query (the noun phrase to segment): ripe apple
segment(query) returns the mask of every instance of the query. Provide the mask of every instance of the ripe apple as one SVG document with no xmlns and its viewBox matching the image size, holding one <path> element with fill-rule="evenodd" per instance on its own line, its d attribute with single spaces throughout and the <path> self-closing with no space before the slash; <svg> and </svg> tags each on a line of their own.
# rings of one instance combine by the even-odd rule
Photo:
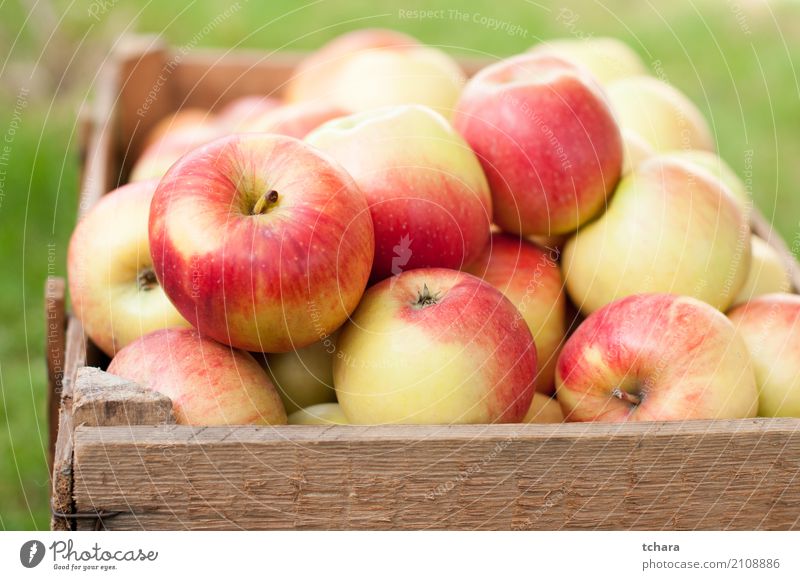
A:
<svg viewBox="0 0 800 580">
<path fill-rule="evenodd" d="M 752 359 L 759 392 L 759 415 L 771 417 L 800 417 L 800 295 L 775 293 L 760 296 L 733 309 L 728 316 L 748 347 Z"/>
<path fill-rule="evenodd" d="M 506 234 L 495 233 L 479 258 L 464 270 L 479 277 L 501 291 L 516 307 L 533 335 L 536 344 L 539 372 L 536 378 L 536 390 L 545 393 L 553 393 L 556 360 L 566 332 L 565 307 L 562 278 L 558 264 L 558 251 L 545 249 L 525 240 Z"/>
<path fill-rule="evenodd" d="M 601 217 L 580 230 L 567 242 L 562 255 L 562 266 L 567 290 L 573 301 L 583 312 L 588 314 L 621 297 L 644 292 L 668 292 L 694 296 L 721 310 L 726 310 L 745 283 L 750 261 L 749 227 L 745 215 L 721 182 L 698 170 L 688 162 L 666 157 L 656 157 L 646 161 L 622 181 L 610 201 L 608 209 Z"/>
<path fill-rule="evenodd" d="M 633 171 L 645 160 L 655 155 L 653 148 L 639 135 L 633 131 L 626 129 L 621 132 L 623 143 L 623 159 L 622 176 L 627 175 Z"/>
<path fill-rule="evenodd" d="M 211 127 L 216 121 L 215 117 L 211 112 L 201 108 L 195 107 L 188 107 L 177 111 L 161 119 L 147 134 L 144 144 L 145 148 L 159 141 L 170 134 L 183 131 L 201 126 Z"/>
<path fill-rule="evenodd" d="M 324 403 L 318 404 L 297 410 L 289 415 L 288 422 L 291 425 L 333 425 L 331 424 L 345 425 L 349 424 L 347 418 L 341 409 L 340 404 L 334 403 Z"/>
<path fill-rule="evenodd" d="M 352 31 L 337 37 L 304 59 L 294 72 L 286 87 L 285 98 L 287 102 L 292 102 L 316 100 L 331 93 L 340 70 L 348 61 L 351 56 L 374 49 L 398 46 L 417 46 L 421 45 L 415 38 L 393 30 L 369 28 Z"/>
<path fill-rule="evenodd" d="M 281 106 L 281 101 L 270 97 L 255 95 L 247 95 L 233 100 L 220 109 L 216 117 L 217 124 L 224 129 L 224 133 L 237 132 L 251 132 L 251 123 L 268 112 Z"/>
<path fill-rule="evenodd" d="M 653 421 L 753 417 L 757 409 L 758 397 L 753 370 L 745 343 L 722 313 L 708 305 L 693 298 L 668 294 L 638 294 L 613 302 L 589 316 L 568 340 L 558 360 L 556 379 L 558 399 L 568 421 Z"/>
<path fill-rule="evenodd" d="M 383 424 L 387 423 L 430 424 L 519 422 L 530 408 L 536 373 L 536 347 L 527 325 L 518 323 L 519 312 L 498 290 L 474 276 L 450 269 L 430 268 L 409 271 L 381 282 L 367 290 L 356 312 L 339 333 L 337 357 L 334 361 L 334 381 L 338 400 L 349 421 L 354 424 Z"/>
<path fill-rule="evenodd" d="M 172 400 L 175 417 L 179 424 L 196 425 L 287 424 L 286 413 L 278 395 L 266 374 L 249 353 L 233 349 L 202 336 L 195 329 L 166 329 L 147 334 L 119 351 L 108 366 L 108 372 L 136 382 L 148 389 L 162 393 Z"/>
<path fill-rule="evenodd" d="M 619 179 L 622 161 L 622 142 L 618 128 L 600 87 L 588 72 L 561 59 L 547 55 L 525 54 L 490 65 L 473 77 L 463 91 L 454 118 L 454 125 L 476 152 L 482 163 L 492 191 L 495 223 L 509 233 L 528 235 L 550 235 L 570 232 L 602 211 L 607 196 Z"/>
<path fill-rule="evenodd" d="M 146 147 L 134 165 L 129 178 L 129 182 L 135 182 L 161 178 L 173 164 L 185 154 L 221 136 L 220 128 L 215 124 L 199 124 L 197 125 L 188 125 L 167 133 L 157 141 Z"/>
<path fill-rule="evenodd" d="M 302 139 L 313 130 L 322 124 L 333 119 L 347 115 L 347 112 L 331 104 L 322 102 L 302 102 L 282 106 L 271 110 L 251 121 L 249 132 L 262 132 L 279 134 Z"/>
<path fill-rule="evenodd" d="M 539 392 L 535 393 L 530 408 L 521 423 L 561 423 L 565 421 L 563 412 L 558 402 L 549 396 Z"/>
<path fill-rule="evenodd" d="M 605 84 L 618 79 L 649 74 L 648 70 L 639 56 L 626 44 L 616 38 L 606 37 L 591 37 L 589 38 L 570 38 L 551 40 L 536 45 L 530 51 L 535 54 L 549 54 L 557 56 L 583 67 L 590 71 L 600 83 Z"/>
<path fill-rule="evenodd" d="M 327 337 L 304 348 L 283 353 L 268 354 L 252 353 L 256 359 L 268 373 L 280 396 L 288 413 L 293 413 L 304 407 L 336 401 L 333 380 L 333 360 L 336 350 L 333 337 Z"/>
<path fill-rule="evenodd" d="M 788 292 L 792 286 L 789 275 L 780 256 L 774 248 L 756 235 L 751 235 L 751 260 L 747 278 L 743 286 L 734 300 L 734 304 L 740 304 L 765 294 Z"/>
<path fill-rule="evenodd" d="M 375 230 L 375 255 L 371 279 L 380 280 L 406 270 L 425 267 L 459 268 L 475 259 L 488 241 L 492 213 L 490 192 L 481 166 L 474 153 L 443 117 L 429 108 L 418 105 L 405 105 L 356 114 L 326 123 L 307 137 L 306 141 L 329 154 L 347 170 L 367 197 Z"/>
<path fill-rule="evenodd" d="M 123 186 L 103 196 L 81 220 L 74 231 L 69 245 L 67 263 L 71 299 L 74 313 L 81 321 L 85 332 L 100 349 L 110 356 L 142 335 L 158 329 L 189 325 L 170 302 L 156 280 L 149 249 L 148 232 L 148 218 L 150 205 L 157 183 L 153 180 Z"/>
<path fill-rule="evenodd" d="M 721 180 L 732 194 L 742 210 L 748 213 L 752 208 L 752 201 L 744 183 L 725 161 L 714 152 L 702 150 L 684 150 L 669 153 L 669 156 L 688 161 L 715 178 Z"/>
<path fill-rule="evenodd" d="M 284 352 L 310 345 L 335 331 L 355 308 L 366 286 L 374 252 L 374 234 L 366 199 L 345 170 L 314 148 L 293 138 L 267 134 L 236 134 L 213 142 L 182 157 L 160 181 L 152 202 L 149 226 L 151 252 L 157 277 L 174 306 L 202 333 L 221 342 L 249 351 Z"/>
<path fill-rule="evenodd" d="M 639 135 L 649 143 L 656 152 L 663 152 L 677 150 L 698 149 L 714 151 L 715 147 L 713 135 L 701 112 L 684 94 L 674 87 L 658 79 L 647 76 L 637 76 L 618 80 L 608 84 L 606 88 L 609 100 L 622 130 L 629 130 Z"/>
</svg>

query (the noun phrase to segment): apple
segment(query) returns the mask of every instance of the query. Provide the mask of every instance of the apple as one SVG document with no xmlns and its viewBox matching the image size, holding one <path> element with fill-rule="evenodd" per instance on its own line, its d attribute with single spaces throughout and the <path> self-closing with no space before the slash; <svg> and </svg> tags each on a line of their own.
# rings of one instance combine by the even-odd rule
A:
<svg viewBox="0 0 800 580">
<path fill-rule="evenodd" d="M 375 230 L 375 255 L 371 277 L 374 282 L 413 268 L 434 267 L 459 268 L 476 258 L 488 241 L 492 214 L 491 195 L 481 165 L 471 149 L 442 116 L 431 109 L 420 105 L 402 105 L 356 114 L 328 122 L 307 136 L 306 141 L 330 155 L 350 173 L 367 198 Z"/>
<path fill-rule="evenodd" d="M 159 141 L 171 133 L 182 132 L 187 129 L 193 129 L 199 126 L 211 127 L 216 122 L 215 117 L 212 113 L 207 110 L 196 107 L 188 107 L 177 111 L 161 119 L 147 134 L 144 144 L 145 148 Z"/>
<path fill-rule="evenodd" d="M 733 309 L 728 316 L 748 347 L 753 363 L 759 394 L 759 415 L 770 417 L 800 417 L 800 296 L 792 294 L 774 293 L 760 296 Z"/>
<path fill-rule="evenodd" d="M 734 198 L 743 210 L 748 213 L 752 207 L 752 201 L 744 183 L 725 161 L 714 152 L 703 150 L 684 150 L 669 153 L 669 156 L 687 161 L 693 164 L 699 169 L 705 171 L 714 178 L 721 180 L 728 190 L 732 193 Z"/>
<path fill-rule="evenodd" d="M 535 393 L 530 408 L 521 423 L 560 423 L 564 422 L 564 415 L 558 402 L 549 396 L 539 392 Z"/>
<path fill-rule="evenodd" d="M 150 206 L 157 183 L 152 180 L 123 186 L 103 196 L 83 217 L 73 232 L 68 249 L 67 266 L 71 300 L 74 313 L 82 324 L 84 331 L 101 350 L 110 356 L 142 335 L 158 329 L 189 325 L 170 302 L 157 282 L 149 250 L 148 231 L 148 218 Z"/>
<path fill-rule="evenodd" d="M 432 268 L 408 271 L 379 283 L 368 289 L 352 318 L 340 331 L 334 363 L 334 382 L 339 404 L 352 424 L 430 424 L 519 422 L 530 408 L 536 373 L 536 350 L 532 335 L 525 324 L 519 324 L 519 312 L 498 290 L 474 276 L 449 269 Z"/>
<path fill-rule="evenodd" d="M 347 418 L 337 403 L 321 403 L 298 410 L 289 415 L 288 422 L 291 425 L 330 425 L 334 424 L 343 425 L 349 424 Z"/>
<path fill-rule="evenodd" d="M 135 182 L 161 178 L 175 162 L 187 153 L 218 138 L 221 134 L 219 126 L 208 124 L 200 124 L 196 125 L 188 125 L 167 133 L 157 141 L 146 147 L 133 166 L 129 178 L 129 182 Z"/>
<path fill-rule="evenodd" d="M 536 344 L 539 372 L 536 379 L 536 390 L 545 393 L 553 393 L 556 360 L 566 332 L 566 313 L 562 279 L 558 263 L 558 251 L 542 248 L 528 241 L 505 234 L 495 233 L 479 258 L 464 269 L 477 276 L 501 291 L 516 307 L 533 335 Z"/>
<path fill-rule="evenodd" d="M 202 336 L 195 329 L 164 329 L 145 335 L 119 351 L 109 364 L 108 372 L 133 381 L 148 389 L 164 394 L 172 400 L 175 417 L 179 424 L 206 426 L 254 424 L 287 424 L 286 413 L 278 395 L 266 374 L 249 353 L 233 349 Z"/>
<path fill-rule="evenodd" d="M 335 401 L 332 365 L 336 349 L 333 337 L 327 337 L 304 348 L 283 353 L 268 354 L 252 353 L 256 359 L 268 373 L 280 396 L 288 413 L 293 413 L 302 408 Z"/>
<path fill-rule="evenodd" d="M 744 418 L 754 416 L 757 408 L 758 396 L 753 369 L 745 343 L 724 315 L 712 307 L 694 298 L 669 294 L 636 294 L 611 303 L 589 316 L 568 340 L 559 357 L 556 376 L 557 396 L 568 421 L 656 421 L 702 419 Z"/>
<path fill-rule="evenodd" d="M 620 175 L 623 151 L 620 133 L 600 87 L 588 72 L 556 57 L 534 54 L 525 54 L 490 65 L 475 75 L 466 86 L 458 103 L 453 124 L 476 152 L 485 170 L 492 192 L 495 222 L 506 232 L 525 235 L 551 235 L 571 232 L 601 212 Z"/>
<path fill-rule="evenodd" d="M 621 79 L 608 84 L 606 88 L 609 100 L 622 130 L 629 130 L 641 136 L 657 152 L 666 152 L 676 150 L 698 149 L 711 151 L 715 149 L 714 138 L 708 125 L 699 109 L 679 90 L 663 81 L 649 76 L 639 76 Z"/>
<path fill-rule="evenodd" d="M 622 176 L 627 175 L 636 169 L 642 162 L 656 154 L 652 147 L 637 133 L 628 129 L 626 129 L 621 132 L 623 143 L 623 159 Z"/>
<path fill-rule="evenodd" d="M 747 278 L 743 286 L 734 300 L 734 304 L 740 304 L 765 294 L 780 293 L 790 291 L 791 283 L 788 273 L 781 257 L 772 246 L 756 235 L 751 235 L 751 260 Z"/>
<path fill-rule="evenodd" d="M 551 40 L 536 45 L 530 51 L 535 54 L 548 54 L 558 56 L 575 64 L 584 67 L 592 73 L 598 81 L 604 84 L 619 79 L 634 76 L 646 75 L 648 71 L 640 57 L 626 44 L 616 38 L 606 37 L 590 37 L 588 38 L 571 38 Z"/>
<path fill-rule="evenodd" d="M 294 102 L 316 100 L 331 93 L 340 70 L 348 61 L 350 57 L 373 49 L 397 46 L 420 46 L 419 41 L 412 37 L 393 30 L 368 28 L 349 32 L 337 37 L 304 59 L 299 65 L 286 85 L 285 98 L 287 102 Z"/>
<path fill-rule="evenodd" d="M 159 182 L 151 207 L 149 226 L 151 252 L 158 280 L 179 312 L 206 336 L 244 350 L 263 352 L 285 352 L 310 345 L 335 331 L 354 310 L 367 284 L 374 251 L 374 232 L 365 197 L 347 173 L 331 159 L 301 141 L 284 136 L 247 133 L 221 138 L 182 157 Z"/>
<path fill-rule="evenodd" d="M 254 119 L 250 125 L 250 132 L 263 132 L 279 134 L 302 139 L 314 129 L 327 121 L 347 115 L 347 112 L 331 104 L 322 102 L 302 102 L 283 106 L 273 109 Z"/>
<path fill-rule="evenodd" d="M 586 315 L 621 297 L 644 292 L 668 292 L 693 296 L 723 311 L 730 305 L 745 283 L 750 261 L 749 228 L 746 217 L 723 184 L 687 162 L 667 157 L 654 157 L 640 165 L 636 171 L 623 179 L 603 215 L 577 232 L 567 243 L 562 254 L 562 268 L 568 293 L 576 304 Z"/>
<path fill-rule="evenodd" d="M 250 126 L 253 121 L 261 117 L 268 112 L 281 106 L 281 101 L 270 97 L 255 95 L 246 95 L 232 100 L 220 109 L 216 117 L 217 124 L 222 127 L 225 133 L 236 132 L 251 132 Z"/>
</svg>

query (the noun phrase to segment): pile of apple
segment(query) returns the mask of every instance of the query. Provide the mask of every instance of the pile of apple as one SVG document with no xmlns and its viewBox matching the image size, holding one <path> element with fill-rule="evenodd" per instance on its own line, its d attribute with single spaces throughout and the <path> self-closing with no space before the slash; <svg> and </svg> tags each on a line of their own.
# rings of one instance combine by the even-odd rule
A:
<svg viewBox="0 0 800 580">
<path fill-rule="evenodd" d="M 243 97 L 214 112 L 184 108 L 154 127 L 126 185 L 108 194 L 78 223 L 67 258 L 72 302 L 88 336 L 112 358 L 108 371 L 170 396 L 179 423 L 198 425 L 287 423 L 426 424 L 517 422 L 668 420 L 800 415 L 800 297 L 788 293 L 790 280 L 778 254 L 748 229 L 751 200 L 741 180 L 714 152 L 713 136 L 699 110 L 677 89 L 651 76 L 632 49 L 613 39 L 565 40 L 540 44 L 527 53 L 491 64 L 468 80 L 450 56 L 401 33 L 365 29 L 342 36 L 307 58 L 284 88 L 282 100 L 259 96 Z"/>
</svg>

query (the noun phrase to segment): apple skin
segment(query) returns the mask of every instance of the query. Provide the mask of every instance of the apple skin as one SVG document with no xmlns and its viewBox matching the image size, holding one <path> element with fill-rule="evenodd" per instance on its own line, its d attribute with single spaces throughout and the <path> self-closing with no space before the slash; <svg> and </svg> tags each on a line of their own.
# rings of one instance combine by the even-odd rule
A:
<svg viewBox="0 0 800 580">
<path fill-rule="evenodd" d="M 640 294 L 620 299 L 589 316 L 568 340 L 559 357 L 556 376 L 557 396 L 568 421 L 603 421 L 608 422 L 740 418 L 755 416 L 758 400 L 754 374 L 745 343 L 725 316 L 710 306 L 693 298 L 668 294 Z"/>
<path fill-rule="evenodd" d="M 575 64 L 586 68 L 600 83 L 605 84 L 623 78 L 648 74 L 647 68 L 640 57 L 626 44 L 616 38 L 606 37 L 593 37 L 589 38 L 569 38 L 550 40 L 539 44 L 533 47 L 530 52 L 534 54 L 546 54 L 558 56 Z"/>
<path fill-rule="evenodd" d="M 623 158 L 622 176 L 628 175 L 632 172 L 643 162 L 656 154 L 652 147 L 640 136 L 636 133 L 630 130 L 622 130 L 622 136 L 624 153 Z"/>
<path fill-rule="evenodd" d="M 215 116 L 210 112 L 204 109 L 196 107 L 188 107 L 177 111 L 161 119 L 148 133 L 144 143 L 145 149 L 168 135 L 180 132 L 200 126 L 212 127 L 216 120 Z"/>
<path fill-rule="evenodd" d="M 234 349 L 201 336 L 195 329 L 165 329 L 148 334 L 120 350 L 110 363 L 107 372 L 137 382 L 141 386 L 168 396 L 172 400 L 174 413 L 178 424 L 206 426 L 256 424 L 287 424 L 287 416 L 279 397 L 268 376 L 249 353 Z"/>
<path fill-rule="evenodd" d="M 146 181 L 123 186 L 103 196 L 79 222 L 72 235 L 68 249 L 67 266 L 72 307 L 85 332 L 99 348 L 109 356 L 141 336 L 155 330 L 172 327 L 186 327 L 190 324 L 179 314 L 156 281 L 149 249 L 148 220 L 150 205 L 158 182 Z"/>
<path fill-rule="evenodd" d="M 285 352 L 310 345 L 335 331 L 356 307 L 368 281 L 374 250 L 374 234 L 366 199 L 347 173 L 329 158 L 297 139 L 269 134 L 239 134 L 220 139 L 181 158 L 160 181 L 152 202 L 149 225 L 151 252 L 158 279 L 173 304 L 202 333 L 221 342 L 253 352 Z"/>
<path fill-rule="evenodd" d="M 426 267 L 460 268 L 477 258 L 489 239 L 492 210 L 490 191 L 480 163 L 470 148 L 443 117 L 429 108 L 418 105 L 405 105 L 356 114 L 326 123 L 308 136 L 306 141 L 330 155 L 347 170 L 367 197 L 375 231 L 375 253 L 371 281 L 377 281 L 407 270 Z"/>
<path fill-rule="evenodd" d="M 162 137 L 145 148 L 132 168 L 129 178 L 129 182 L 135 182 L 161 178 L 178 159 L 190 152 L 220 137 L 221 132 L 217 124 L 198 124 L 196 125 L 187 125 L 169 132 Z"/>
<path fill-rule="evenodd" d="M 297 410 L 289 415 L 288 422 L 291 425 L 345 425 L 349 424 L 347 418 L 337 403 L 322 403 Z"/>
<path fill-rule="evenodd" d="M 554 389 L 554 378 L 557 356 L 566 334 L 566 308 L 561 274 L 558 264 L 558 251 L 545 249 L 525 240 L 506 234 L 495 233 L 479 258 L 463 270 L 481 278 L 502 292 L 518 310 L 533 335 L 536 345 L 539 371 L 536 380 L 536 390 L 545 393 L 552 393 Z"/>
<path fill-rule="evenodd" d="M 340 331 L 337 357 L 334 361 L 334 381 L 338 401 L 349 421 L 354 424 L 430 424 L 518 422 L 525 416 L 532 400 L 536 370 L 536 350 L 532 336 L 526 325 L 518 323 L 519 313 L 502 293 L 476 277 L 453 270 L 433 268 L 408 271 L 369 288 L 352 318 Z"/>
<path fill-rule="evenodd" d="M 694 296 L 721 310 L 729 306 L 745 282 L 750 262 L 750 234 L 746 217 L 722 183 L 699 171 L 690 163 L 666 157 L 656 157 L 646 161 L 633 173 L 623 179 L 602 216 L 577 232 L 566 244 L 562 256 L 562 268 L 567 290 L 572 300 L 584 313 L 588 314 L 621 297 L 644 292 L 667 292 Z"/>
<path fill-rule="evenodd" d="M 759 415 L 769 417 L 800 417 L 800 296 L 786 293 L 774 293 L 758 297 L 733 309 L 727 315 L 748 347 L 752 359 L 759 392 Z"/>
<path fill-rule="evenodd" d="M 252 122 L 269 112 L 281 106 L 281 101 L 274 98 L 257 95 L 247 95 L 232 100 L 220 109 L 216 116 L 216 123 L 223 129 L 224 133 L 237 132 L 248 132 Z"/>
<path fill-rule="evenodd" d="M 546 424 L 559 423 L 563 423 L 565 420 L 563 412 L 558 402 L 549 396 L 539 392 L 535 393 L 530 407 L 525 417 L 523 418 L 522 423 L 542 423 Z"/>
<path fill-rule="evenodd" d="M 249 132 L 263 132 L 279 134 L 302 139 L 309 133 L 324 123 L 333 119 L 347 115 L 347 112 L 334 105 L 322 102 L 302 102 L 282 106 L 269 111 L 252 121 Z"/>
<path fill-rule="evenodd" d="M 687 161 L 693 164 L 698 168 L 707 172 L 711 176 L 722 181 L 731 193 L 743 211 L 749 213 L 753 205 L 750 196 L 744 183 L 725 161 L 714 152 L 703 150 L 685 150 L 670 152 L 668 156 Z"/>
<path fill-rule="evenodd" d="M 479 156 L 491 188 L 494 207 L 494 221 L 506 232 L 524 235 L 551 235 L 571 232 L 603 210 L 608 192 L 612 191 L 620 176 L 623 151 L 620 133 L 600 87 L 589 73 L 561 59 L 547 55 L 525 54 L 490 65 L 475 75 L 464 88 L 454 116 L 454 125 Z"/>
<path fill-rule="evenodd" d="M 608 84 L 606 88 L 609 101 L 622 130 L 629 130 L 640 135 L 657 152 L 696 149 L 714 151 L 715 147 L 713 135 L 708 124 L 700 111 L 684 94 L 674 87 L 656 78 L 647 76 L 640 76 L 621 79 Z"/>
<path fill-rule="evenodd" d="M 333 383 L 333 361 L 336 350 L 333 336 L 326 338 L 301 349 L 284 353 L 265 354 L 261 353 L 252 353 L 261 366 L 266 370 L 277 390 L 288 413 L 293 413 L 302 408 L 336 401 Z"/>
<path fill-rule="evenodd" d="M 771 245 L 756 235 L 751 235 L 751 260 L 747 278 L 745 282 L 734 301 L 734 305 L 742 304 L 764 294 L 782 293 L 789 292 L 791 288 L 791 280 L 781 257 Z"/>
<path fill-rule="evenodd" d="M 290 103 L 302 101 L 313 101 L 330 94 L 335 83 L 339 71 L 351 56 L 373 49 L 397 46 L 419 46 L 419 41 L 408 35 L 390 29 L 368 28 L 349 32 L 335 38 L 307 57 L 300 63 L 287 84 L 285 92 L 285 100 Z"/>
</svg>

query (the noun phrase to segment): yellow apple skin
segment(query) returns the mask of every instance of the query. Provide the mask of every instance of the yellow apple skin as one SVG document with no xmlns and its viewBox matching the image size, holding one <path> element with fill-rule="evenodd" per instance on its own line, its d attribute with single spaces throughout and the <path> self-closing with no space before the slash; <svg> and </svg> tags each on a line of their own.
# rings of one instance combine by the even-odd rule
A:
<svg viewBox="0 0 800 580">
<path fill-rule="evenodd" d="M 575 39 L 569 38 L 547 41 L 532 47 L 531 52 L 553 54 L 589 70 L 602 85 L 620 79 L 635 76 L 647 75 L 648 71 L 640 57 L 628 45 L 617 39 L 608 37 L 594 37 L 585 39 Z"/>
<path fill-rule="evenodd" d="M 383 281 L 368 289 L 350 321 L 340 330 L 337 357 L 334 362 L 334 381 L 338 400 L 349 421 L 354 424 L 444 424 L 467 423 L 478 424 L 519 422 L 530 407 L 536 373 L 536 354 L 533 338 L 525 323 L 520 323 L 518 310 L 499 291 L 477 277 L 458 271 L 440 268 L 428 268 L 408 271 Z"/>
<path fill-rule="evenodd" d="M 734 304 L 741 304 L 762 295 L 789 292 L 791 285 L 790 278 L 781 258 L 774 248 L 758 236 L 752 235 L 751 240 L 751 261 L 746 282 L 735 299 Z"/>
<path fill-rule="evenodd" d="M 607 95 L 621 129 L 633 131 L 647 141 L 656 152 L 666 152 L 676 150 L 698 149 L 711 151 L 715 149 L 713 136 L 707 122 L 697 107 L 679 90 L 664 82 L 652 77 L 640 76 L 617 80 L 606 86 Z"/>
<path fill-rule="evenodd" d="M 634 131 L 627 129 L 621 132 L 623 147 L 623 158 L 622 175 L 624 176 L 629 174 L 633 171 L 643 162 L 647 159 L 654 156 L 655 152 L 648 142 Z"/>
<path fill-rule="evenodd" d="M 743 182 L 725 161 L 718 155 L 710 151 L 700 150 L 686 150 L 684 151 L 677 151 L 669 153 L 669 156 L 684 160 L 694 164 L 701 169 L 706 171 L 714 177 L 722 181 L 733 195 L 737 202 L 743 210 L 749 212 L 752 206 L 752 201 Z"/>
<path fill-rule="evenodd" d="M 83 218 L 77 226 L 70 241 L 67 262 L 71 300 L 75 314 L 81 321 L 85 332 L 100 349 L 110 356 L 143 335 L 156 330 L 174 327 L 188 327 L 189 323 L 182 317 L 168 299 L 155 278 L 149 247 L 148 228 L 149 207 L 158 182 L 147 181 L 126 185 L 103 196 Z"/>
<path fill-rule="evenodd" d="M 318 404 L 297 410 L 289 415 L 288 420 L 288 424 L 293 425 L 345 425 L 349 424 L 347 419 L 339 404 L 333 402 Z"/>
<path fill-rule="evenodd" d="M 288 413 L 293 413 L 303 408 L 318 404 L 334 402 L 336 400 L 334 387 L 332 366 L 335 353 L 335 344 L 332 336 L 304 348 L 284 353 L 267 354 L 253 353 L 254 358 L 265 368 L 277 390 Z"/>
<path fill-rule="evenodd" d="M 761 296 L 736 307 L 727 315 L 747 345 L 753 362 L 759 393 L 759 415 L 769 417 L 800 417 L 800 295 L 775 293 Z"/>
<path fill-rule="evenodd" d="M 600 421 L 609 422 L 739 418 L 754 417 L 759 405 L 755 376 L 746 345 L 732 324 L 721 312 L 694 298 L 669 294 L 637 294 L 617 300 L 589 316 L 568 340 L 558 360 L 556 379 L 558 399 L 567 421 Z"/>
<path fill-rule="evenodd" d="M 521 423 L 561 423 L 565 420 L 563 412 L 558 401 L 545 394 L 537 392 L 534 395 L 531 406 L 526 415 L 523 419 Z"/>
<path fill-rule="evenodd" d="M 483 279 L 502 292 L 517 308 L 534 337 L 536 343 L 539 371 L 536 380 L 536 391 L 551 394 L 554 390 L 554 379 L 557 356 L 566 334 L 566 311 L 562 277 L 558 265 L 558 250 L 541 248 L 533 243 L 511 235 L 495 233 L 479 258 L 463 270 Z"/>
<path fill-rule="evenodd" d="M 613 197 L 605 214 L 579 231 L 566 244 L 562 257 L 562 267 L 569 296 L 584 314 L 588 314 L 619 298 L 645 292 L 666 292 L 693 296 L 723 311 L 729 307 L 745 282 L 750 262 L 750 231 L 745 215 L 721 182 L 699 172 L 689 163 L 673 159 L 656 157 L 645 162 L 632 174 L 624 178 Z"/>
<path fill-rule="evenodd" d="M 196 124 L 194 125 L 184 125 L 167 133 L 146 147 L 132 168 L 129 178 L 129 182 L 136 182 L 160 178 L 164 176 L 172 165 L 184 155 L 208 143 L 221 135 L 221 129 L 215 124 Z"/>
</svg>

